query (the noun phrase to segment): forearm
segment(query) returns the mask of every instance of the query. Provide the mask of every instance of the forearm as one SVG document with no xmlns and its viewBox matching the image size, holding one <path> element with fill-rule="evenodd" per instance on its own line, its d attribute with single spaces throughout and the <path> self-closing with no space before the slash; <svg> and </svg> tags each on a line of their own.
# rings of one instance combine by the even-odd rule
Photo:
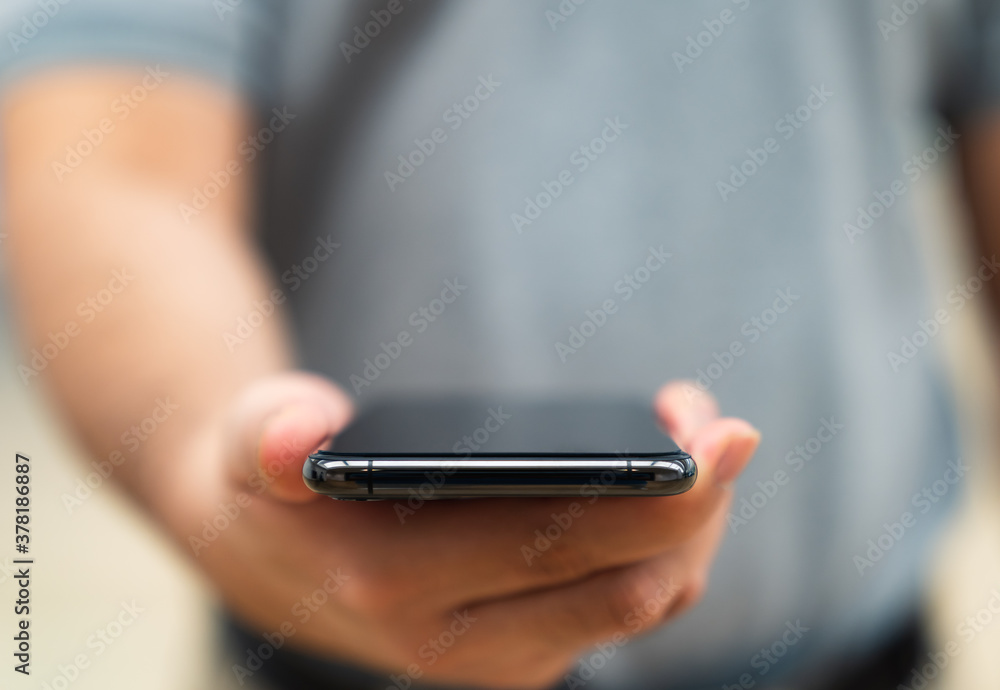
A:
<svg viewBox="0 0 1000 690">
<path fill-rule="evenodd" d="M 103 97 L 74 100 L 73 90 L 57 84 L 59 95 L 30 86 L 9 96 L 3 116 L 6 163 L 6 252 L 13 293 L 27 347 L 41 350 L 55 333 L 65 344 L 36 377 L 28 356 L 23 359 L 28 386 L 44 381 L 90 451 L 101 458 L 119 449 L 128 458 L 114 472 L 143 501 L 152 501 L 163 486 L 151 492 L 152 463 L 169 462 L 215 419 L 225 402 L 250 381 L 290 365 L 290 354 L 278 309 L 243 342 L 227 344 L 224 338 L 259 300 L 268 300 L 273 286 L 245 233 L 244 202 L 250 173 L 244 173 L 204 212 L 184 220 L 178 204 L 189 201 L 192 190 L 231 159 L 245 128 L 240 106 L 195 84 L 181 84 L 174 93 L 161 92 L 162 103 L 148 102 L 117 129 L 94 155 L 60 180 L 52 172 L 52 161 L 63 158 L 51 142 L 72 142 L 97 121 L 119 87 L 111 76 Z M 169 416 L 152 433 L 129 434 L 126 449 L 122 437 L 167 401 Z M 171 141 L 178 133 L 194 141 Z M 121 76 L 125 89 L 134 79 Z"/>
</svg>

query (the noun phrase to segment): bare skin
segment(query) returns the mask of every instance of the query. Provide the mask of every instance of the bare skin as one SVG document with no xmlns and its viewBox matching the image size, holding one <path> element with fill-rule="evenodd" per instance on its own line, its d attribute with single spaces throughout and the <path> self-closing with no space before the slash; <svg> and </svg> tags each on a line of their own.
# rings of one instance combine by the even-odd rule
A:
<svg viewBox="0 0 1000 690">
<path fill-rule="evenodd" d="M 2 106 L 8 270 L 27 348 L 40 347 L 75 318 L 81 330 L 29 385 L 43 384 L 94 455 L 101 458 L 121 447 L 120 434 L 149 414 L 158 399 L 169 399 L 178 408 L 113 475 L 203 569 L 236 615 L 263 632 L 295 626 L 291 645 L 399 674 L 417 668 L 424 680 L 502 687 L 541 687 L 558 679 L 581 651 L 618 633 L 633 636 L 674 619 L 700 598 L 723 531 L 731 484 L 752 456 L 760 436 L 745 420 L 719 417 L 714 400 L 678 383 L 667 384 L 653 403 L 666 428 L 698 461 L 700 478 L 691 492 L 671 498 L 579 500 L 584 513 L 529 565 L 520 551 L 573 502 L 562 499 L 429 502 L 401 525 L 391 503 L 339 503 L 315 496 L 301 482 L 304 456 L 344 426 L 351 414 L 350 399 L 331 382 L 296 370 L 281 309 L 232 354 L 221 336 L 275 287 L 248 230 L 252 170 L 236 176 L 204 212 L 185 223 L 177 210 L 214 171 L 224 169 L 249 131 L 249 115 L 243 103 L 213 86 L 172 74 L 73 170 L 58 179 L 51 166 L 105 116 L 115 98 L 141 81 L 142 72 L 98 68 L 57 70 L 32 76 L 8 92 Z M 94 319 L 78 318 L 78 304 L 104 287 L 115 270 L 125 270 L 132 279 Z M 445 652 L 429 663 L 420 648 L 452 628 L 457 612 L 468 625 Z M 241 514 L 202 546 L 206 523 L 238 500 Z M 303 621 L 293 608 L 325 585 L 333 593 Z"/>
</svg>

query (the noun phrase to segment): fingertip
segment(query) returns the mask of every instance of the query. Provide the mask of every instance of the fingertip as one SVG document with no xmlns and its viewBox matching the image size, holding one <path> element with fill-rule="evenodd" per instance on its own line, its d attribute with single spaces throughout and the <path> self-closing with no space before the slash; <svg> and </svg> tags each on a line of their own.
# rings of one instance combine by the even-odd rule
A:
<svg viewBox="0 0 1000 690">
<path fill-rule="evenodd" d="M 305 484 L 302 478 L 302 466 L 308 455 L 326 443 L 334 431 L 333 425 L 326 414 L 314 404 L 297 403 L 285 407 L 265 422 L 258 444 L 257 459 L 257 470 L 267 485 L 270 494 L 282 500 L 292 502 L 305 502 L 318 497 Z"/>
<path fill-rule="evenodd" d="M 758 447 L 761 436 L 760 432 L 747 421 L 736 418 L 722 418 L 714 421 L 703 429 L 695 440 L 691 452 L 701 470 L 708 470 L 716 484 L 728 488 L 739 476 L 745 468 Z"/>
<path fill-rule="evenodd" d="M 696 432 L 718 416 L 719 412 L 715 397 L 700 388 L 695 382 L 688 380 L 680 380 L 668 383 L 659 390 L 654 401 L 654 406 L 667 431 L 681 447 L 686 449 Z"/>
</svg>

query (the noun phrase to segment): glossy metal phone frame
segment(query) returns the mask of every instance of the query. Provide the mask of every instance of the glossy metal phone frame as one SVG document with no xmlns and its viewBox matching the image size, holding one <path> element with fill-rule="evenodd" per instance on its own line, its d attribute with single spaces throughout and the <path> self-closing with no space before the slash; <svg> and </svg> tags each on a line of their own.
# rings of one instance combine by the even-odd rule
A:
<svg viewBox="0 0 1000 690">
<path fill-rule="evenodd" d="M 623 455 L 590 454 L 476 454 L 461 456 L 340 453 L 332 451 L 318 451 L 309 457 L 303 468 L 303 479 L 312 490 L 341 500 L 407 499 L 415 496 L 423 500 L 492 497 L 639 496 L 667 496 L 685 492 L 695 484 L 697 469 L 692 457 L 682 452 Z"/>
</svg>

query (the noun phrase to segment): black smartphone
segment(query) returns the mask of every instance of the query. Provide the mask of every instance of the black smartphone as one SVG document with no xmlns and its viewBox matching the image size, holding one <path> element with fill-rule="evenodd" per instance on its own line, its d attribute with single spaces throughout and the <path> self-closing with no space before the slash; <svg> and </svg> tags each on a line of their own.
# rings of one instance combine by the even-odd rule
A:
<svg viewBox="0 0 1000 690">
<path fill-rule="evenodd" d="M 650 403 L 636 400 L 596 399 L 549 400 L 525 399 L 500 402 L 484 398 L 402 398 L 384 400 L 362 410 L 352 423 L 335 438 L 329 448 L 310 455 L 303 468 L 305 482 L 314 491 L 342 500 L 404 499 L 415 496 L 425 500 L 494 497 L 619 496 L 663 496 L 681 493 L 693 487 L 697 472 L 695 462 L 674 443 L 659 426 Z"/>
</svg>

